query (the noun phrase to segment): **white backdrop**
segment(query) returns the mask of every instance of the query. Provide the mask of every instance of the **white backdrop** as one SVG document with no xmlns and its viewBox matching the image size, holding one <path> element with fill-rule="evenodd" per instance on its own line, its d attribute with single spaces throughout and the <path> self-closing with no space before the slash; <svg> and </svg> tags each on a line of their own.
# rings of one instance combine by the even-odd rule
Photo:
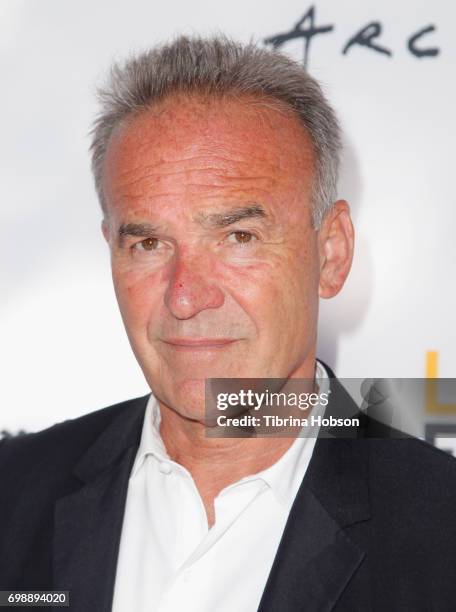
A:
<svg viewBox="0 0 456 612">
<path fill-rule="evenodd" d="M 1 407 L 0 428 L 33 430 L 147 392 L 147 386 L 129 348 L 111 288 L 108 252 L 99 229 L 101 217 L 90 177 L 87 133 L 96 108 L 93 93 L 112 60 L 180 33 L 209 34 L 220 30 L 238 39 L 259 41 L 291 30 L 312 5 L 301 1 L 234 0 L 225 3 L 197 0 L 187 2 L 142 0 L 117 1 L 3 0 L 0 5 L 1 95 L 0 183 L 1 205 Z M 357 249 L 351 276 L 341 296 L 322 304 L 319 354 L 343 377 L 424 377 L 427 350 L 439 351 L 439 376 L 456 377 L 455 310 L 456 214 L 454 180 L 456 38 L 454 34 L 456 7 L 447 1 L 319 1 L 315 3 L 315 26 L 333 26 L 332 31 L 312 37 L 308 59 L 309 71 L 319 79 L 340 116 L 346 135 L 346 147 L 339 193 L 351 202 L 357 233 Z M 355 44 L 344 55 L 341 51 L 355 33 L 373 21 L 381 22 L 382 34 L 371 42 L 391 50 L 392 56 Z M 408 37 L 431 24 L 436 28 L 416 41 L 417 48 L 439 48 L 439 55 L 418 58 L 407 49 Z M 285 43 L 281 49 L 302 61 L 304 45 L 302 37 Z"/>
</svg>

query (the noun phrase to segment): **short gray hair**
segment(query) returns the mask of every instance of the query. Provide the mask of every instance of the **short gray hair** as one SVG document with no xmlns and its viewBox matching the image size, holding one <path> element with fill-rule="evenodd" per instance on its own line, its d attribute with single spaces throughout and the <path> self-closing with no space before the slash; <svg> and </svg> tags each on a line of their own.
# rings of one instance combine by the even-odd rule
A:
<svg viewBox="0 0 456 612">
<path fill-rule="evenodd" d="M 103 164 L 110 138 L 115 128 L 127 118 L 138 114 L 174 94 L 200 94 L 218 97 L 227 95 L 263 97 L 281 103 L 296 115 L 310 136 L 314 147 L 315 157 L 315 172 L 312 197 L 314 227 L 319 228 L 323 218 L 336 199 L 341 138 L 338 122 L 317 81 L 309 75 L 301 65 L 277 51 L 259 47 L 252 43 L 242 44 L 221 36 L 210 38 L 180 36 L 168 44 L 158 46 L 129 59 L 123 64 L 114 64 L 107 85 L 98 91 L 101 111 L 94 123 L 92 133 L 92 167 L 97 192 L 104 212 L 106 207 L 102 186 Z"/>
</svg>

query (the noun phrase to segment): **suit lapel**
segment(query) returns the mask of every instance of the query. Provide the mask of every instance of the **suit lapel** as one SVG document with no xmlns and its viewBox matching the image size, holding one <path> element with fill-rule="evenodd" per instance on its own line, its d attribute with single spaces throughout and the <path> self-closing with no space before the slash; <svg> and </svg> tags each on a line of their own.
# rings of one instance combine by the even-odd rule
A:
<svg viewBox="0 0 456 612">
<path fill-rule="evenodd" d="M 312 491 L 307 490 L 305 500 L 300 500 L 299 509 L 289 520 L 268 580 L 259 608 L 259 612 L 296 612 L 302 610 L 309 612 L 327 612 L 332 610 L 337 600 L 362 561 L 365 554 L 355 546 L 326 511 Z"/>
<path fill-rule="evenodd" d="M 70 590 L 70 606 L 74 612 L 107 612 L 111 609 L 118 551 L 129 477 L 139 442 L 145 407 L 148 397 L 131 402 L 82 457 L 75 469 L 75 475 L 85 484 L 78 490 L 58 500 L 55 509 L 54 556 L 54 589 Z"/>
<path fill-rule="evenodd" d="M 347 527 L 370 518 L 368 491 L 368 441 L 363 439 L 331 438 L 322 437 L 317 440 L 311 461 L 290 513 L 260 604 L 259 612 L 295 612 L 301 610 L 308 612 L 328 612 L 333 609 L 337 601 L 363 561 L 365 554 L 350 538 Z M 356 405 L 336 380 L 331 380 L 332 398 L 327 414 L 336 413 L 341 415 L 340 402 L 353 416 L 356 412 Z M 327 431 L 322 434 L 329 436 Z"/>
</svg>

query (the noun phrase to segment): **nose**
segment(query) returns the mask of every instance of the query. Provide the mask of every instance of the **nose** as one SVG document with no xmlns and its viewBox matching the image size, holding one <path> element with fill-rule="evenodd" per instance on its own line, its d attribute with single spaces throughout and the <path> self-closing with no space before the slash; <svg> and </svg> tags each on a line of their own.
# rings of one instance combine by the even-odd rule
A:
<svg viewBox="0 0 456 612">
<path fill-rule="evenodd" d="M 224 302 L 224 293 L 218 285 L 213 271 L 213 267 L 205 256 L 199 255 L 191 257 L 187 254 L 179 254 L 172 265 L 165 295 L 165 304 L 176 319 L 189 319 L 205 309 L 212 309 L 221 307 Z"/>
</svg>

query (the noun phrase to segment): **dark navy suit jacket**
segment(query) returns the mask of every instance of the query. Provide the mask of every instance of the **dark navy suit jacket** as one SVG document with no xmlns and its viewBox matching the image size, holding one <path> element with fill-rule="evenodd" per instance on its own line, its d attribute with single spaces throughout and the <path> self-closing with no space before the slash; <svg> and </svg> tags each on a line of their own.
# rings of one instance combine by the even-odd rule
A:
<svg viewBox="0 0 456 612">
<path fill-rule="evenodd" d="M 310 464 L 294 503 L 260 603 L 260 612 L 369 612 L 456 612 L 456 459 L 416 439 L 391 437 L 391 431 L 363 417 L 361 425 L 350 438 L 318 438 Z M 129 476 L 139 443 L 147 396 L 122 403 L 52 427 L 41 432 L 4 440 L 0 446 L 0 590 L 69 589 L 71 612 L 108 612 L 111 608 L 120 535 Z M 354 403 L 336 379 L 332 379 L 333 393 L 329 407 L 352 414 Z"/>
</svg>

